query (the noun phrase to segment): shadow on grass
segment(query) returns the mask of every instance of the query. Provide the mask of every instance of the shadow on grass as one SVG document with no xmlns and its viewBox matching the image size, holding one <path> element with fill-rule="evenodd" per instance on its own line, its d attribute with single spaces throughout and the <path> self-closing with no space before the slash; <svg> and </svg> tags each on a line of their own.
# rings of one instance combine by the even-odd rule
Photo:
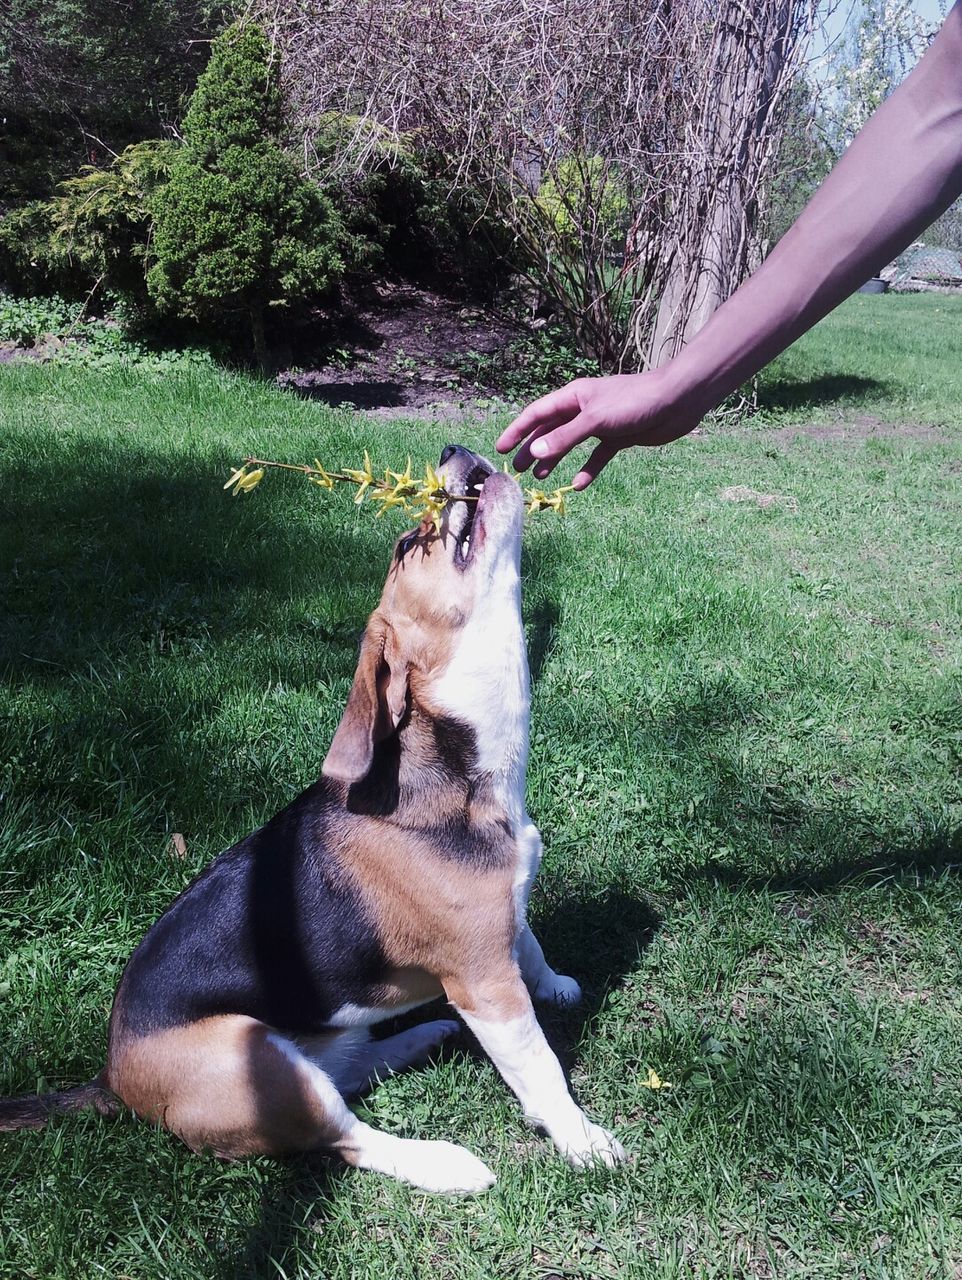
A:
<svg viewBox="0 0 962 1280">
<path fill-rule="evenodd" d="M 316 379 L 312 381 L 290 382 L 286 384 L 301 397 L 321 403 L 331 407 L 367 409 L 402 407 L 408 404 L 409 398 L 403 385 L 399 382 L 382 380 L 322 381 Z"/>
<path fill-rule="evenodd" d="M 547 1037 L 568 1074 L 577 1060 L 577 1047 L 600 1012 L 609 992 L 623 983 L 638 967 L 645 950 L 649 947 L 663 920 L 652 905 L 627 885 L 610 885 L 599 892 L 577 891 L 531 912 L 531 924 L 552 969 L 577 979 L 582 988 L 582 1002 L 571 1011 L 540 1007 L 537 1014 Z"/>
<path fill-rule="evenodd" d="M 205 790 L 243 806 L 244 795 L 277 794 L 276 767 L 243 738 L 243 714 L 227 716 L 239 733 L 232 742 L 216 726 L 228 707 L 275 688 L 312 694 L 320 682 L 351 678 L 356 661 L 356 644 L 390 561 L 391 533 L 371 520 L 344 531 L 338 511 L 320 511 L 280 488 L 235 500 L 222 491 L 223 475 L 216 461 L 151 453 L 126 438 L 99 446 L 96 455 L 76 452 L 58 469 L 45 457 L 18 461 L 4 500 L 6 518 L 0 528 L 0 569 L 6 581 L 0 616 L 0 678 L 7 687 L 7 729 L 20 794 L 30 794 L 37 818 L 64 812 L 82 820 L 109 811 L 150 812 L 163 829 L 165 801 L 176 796 L 179 812 L 209 812 Z"/>
<path fill-rule="evenodd" d="M 523 548 L 521 570 L 524 614 L 526 623 L 529 663 L 532 682 L 538 681 L 554 650 L 561 618 L 560 610 L 556 601 L 557 587 L 554 579 L 552 550 L 540 540 Z"/>
<path fill-rule="evenodd" d="M 871 395 L 874 399 L 895 393 L 894 384 L 856 375 L 827 375 L 803 380 L 779 379 L 761 384 L 758 393 L 759 408 L 763 410 L 805 410 L 838 401 L 850 400 Z"/>
<path fill-rule="evenodd" d="M 335 1159 L 318 1154 L 277 1163 L 268 1182 L 261 1187 L 259 1214 L 234 1249 L 211 1274 L 221 1280 L 265 1280 L 269 1277 L 296 1277 L 304 1274 L 301 1241 L 305 1233 L 324 1232 L 325 1211 L 337 1194 L 339 1185 L 346 1176 L 360 1176 Z"/>
<path fill-rule="evenodd" d="M 848 819 L 836 813 L 822 814 L 822 822 L 837 842 L 839 829 L 852 833 L 851 846 L 820 865 L 807 865 L 801 857 L 794 864 L 762 874 L 718 862 L 686 871 L 686 879 L 707 881 L 736 890 L 775 893 L 799 892 L 826 895 L 852 887 L 875 889 L 900 886 L 962 873 L 962 830 L 946 828 L 915 844 L 904 845 L 895 835 L 885 841 L 876 833 L 862 833 L 856 815 Z M 865 846 L 871 846 L 874 852 L 864 853 Z"/>
<path fill-rule="evenodd" d="M 4 501 L 6 517 L 0 552 L 9 580 L 5 611 L 0 622 L 0 657 L 7 669 L 55 679 L 113 654 L 126 653 L 154 639 L 161 649 L 198 633 L 222 640 L 253 629 L 273 608 L 307 596 L 320 602 L 336 597 L 341 615 L 353 610 L 361 624 L 375 600 L 390 558 L 390 542 L 379 529 L 362 530 L 346 566 L 344 541 L 334 522 L 306 525 L 303 509 L 295 510 L 276 493 L 233 501 L 222 490 L 223 477 L 213 465 L 194 458 L 164 459 L 125 443 L 95 457 L 75 459 L 58 472 L 42 457 L 34 468 L 21 463 Z"/>
</svg>

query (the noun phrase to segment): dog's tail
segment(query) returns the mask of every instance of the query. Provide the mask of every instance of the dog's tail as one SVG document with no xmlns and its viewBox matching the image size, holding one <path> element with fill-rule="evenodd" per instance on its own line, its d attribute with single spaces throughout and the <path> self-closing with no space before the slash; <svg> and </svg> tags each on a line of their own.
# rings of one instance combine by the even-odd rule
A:
<svg viewBox="0 0 962 1280">
<path fill-rule="evenodd" d="M 111 1116 L 120 1111 L 120 1102 L 98 1077 L 86 1084 L 62 1091 L 51 1092 L 46 1094 L 0 1098 L 0 1132 L 44 1128 L 52 1114 L 74 1112 L 94 1108 L 100 1115 Z"/>
</svg>

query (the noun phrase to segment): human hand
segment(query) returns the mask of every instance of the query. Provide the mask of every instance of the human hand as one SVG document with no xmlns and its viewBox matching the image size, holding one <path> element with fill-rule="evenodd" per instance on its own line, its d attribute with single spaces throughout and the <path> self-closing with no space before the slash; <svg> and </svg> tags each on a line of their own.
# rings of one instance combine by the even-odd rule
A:
<svg viewBox="0 0 962 1280">
<path fill-rule="evenodd" d="M 572 448 L 592 436 L 600 441 L 572 481 L 575 490 L 587 488 L 618 451 L 633 445 L 662 445 L 685 435 L 697 426 L 709 406 L 696 406 L 691 396 L 676 390 L 666 368 L 638 374 L 579 379 L 533 402 L 506 428 L 495 445 L 499 452 L 507 452 L 521 444 L 513 464 L 521 472 L 533 464 L 533 475 L 540 480 L 547 476 Z"/>
</svg>

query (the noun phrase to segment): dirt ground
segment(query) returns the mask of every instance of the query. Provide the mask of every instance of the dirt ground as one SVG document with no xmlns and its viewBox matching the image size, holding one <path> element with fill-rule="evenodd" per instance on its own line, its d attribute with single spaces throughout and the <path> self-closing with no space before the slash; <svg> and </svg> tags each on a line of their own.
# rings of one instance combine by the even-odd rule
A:
<svg viewBox="0 0 962 1280">
<path fill-rule="evenodd" d="M 889 423 L 871 415 L 858 415 L 843 422 L 823 424 L 812 423 L 775 429 L 771 437 L 789 445 L 798 438 L 810 438 L 830 442 L 857 441 L 872 439 L 895 438 L 916 440 L 928 443 L 939 443 L 948 438 L 948 433 L 940 426 L 915 423 Z"/>
<path fill-rule="evenodd" d="M 363 300 L 352 303 L 337 320 L 333 336 L 320 351 L 311 351 L 304 343 L 292 353 L 290 366 L 279 373 L 277 382 L 330 405 L 352 407 L 394 417 L 403 412 L 457 414 L 480 400 L 500 399 L 498 389 L 483 382 L 471 368 L 472 356 L 491 357 L 526 332 L 517 322 L 413 286 L 379 284 Z"/>
</svg>

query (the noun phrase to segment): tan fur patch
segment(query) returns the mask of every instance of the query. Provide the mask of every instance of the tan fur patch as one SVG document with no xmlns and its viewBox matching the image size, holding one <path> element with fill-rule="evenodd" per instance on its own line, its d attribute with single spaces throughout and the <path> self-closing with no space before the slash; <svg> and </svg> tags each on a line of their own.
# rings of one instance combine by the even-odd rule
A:
<svg viewBox="0 0 962 1280">
<path fill-rule="evenodd" d="M 222 1157 L 237 1158 L 254 1154 L 277 1155 L 324 1146 L 336 1146 L 343 1133 L 343 1116 L 328 1108 L 310 1079 L 311 1065 L 298 1062 L 271 1038 L 270 1028 L 250 1017 L 222 1016 L 111 1045 L 107 1084 L 137 1115 L 168 1128 L 194 1150 L 209 1150 Z"/>
</svg>

